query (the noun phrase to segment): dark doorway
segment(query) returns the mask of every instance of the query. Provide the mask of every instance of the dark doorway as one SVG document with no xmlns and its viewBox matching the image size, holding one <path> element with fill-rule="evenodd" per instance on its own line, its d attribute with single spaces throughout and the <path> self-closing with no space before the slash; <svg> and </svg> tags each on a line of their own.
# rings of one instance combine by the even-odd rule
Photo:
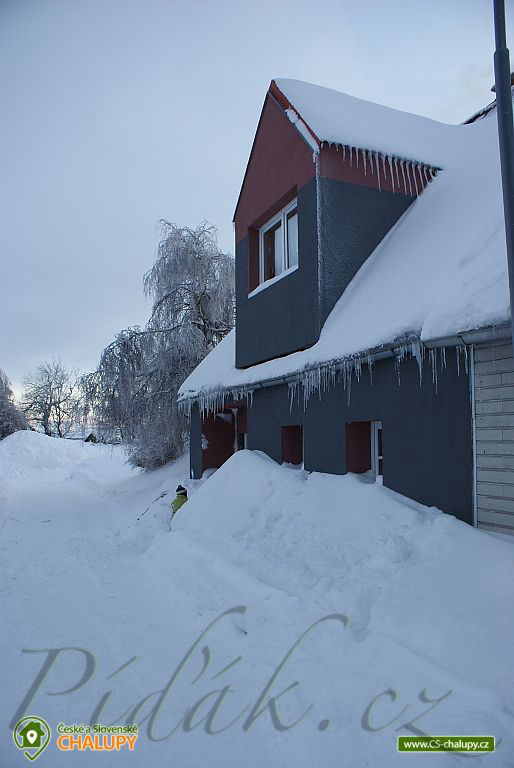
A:
<svg viewBox="0 0 514 768">
<path fill-rule="evenodd" d="M 203 470 L 221 467 L 224 462 L 234 453 L 235 433 L 234 414 L 229 411 L 210 414 L 204 419 L 202 427 L 202 442 Z"/>
<path fill-rule="evenodd" d="M 347 471 L 357 473 L 363 473 L 368 471 L 372 468 L 371 453 L 371 421 L 360 421 L 358 422 L 348 422 L 346 425 L 347 467 Z"/>
<path fill-rule="evenodd" d="M 299 465 L 303 463 L 303 429 L 301 425 L 281 426 L 282 463 L 289 463 L 295 465 Z"/>
<path fill-rule="evenodd" d="M 347 472 L 364 473 L 371 470 L 375 476 L 383 474 L 382 424 L 381 421 L 360 421 L 356 422 L 347 422 L 346 427 Z"/>
</svg>

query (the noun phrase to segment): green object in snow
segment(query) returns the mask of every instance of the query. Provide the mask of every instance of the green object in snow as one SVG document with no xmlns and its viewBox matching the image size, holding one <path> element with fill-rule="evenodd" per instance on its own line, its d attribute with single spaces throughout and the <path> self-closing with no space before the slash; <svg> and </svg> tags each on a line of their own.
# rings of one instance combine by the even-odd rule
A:
<svg viewBox="0 0 514 768">
<path fill-rule="evenodd" d="M 179 493 L 176 497 L 172 503 L 172 515 L 173 517 L 176 513 L 183 505 L 187 500 L 187 495 Z"/>
</svg>

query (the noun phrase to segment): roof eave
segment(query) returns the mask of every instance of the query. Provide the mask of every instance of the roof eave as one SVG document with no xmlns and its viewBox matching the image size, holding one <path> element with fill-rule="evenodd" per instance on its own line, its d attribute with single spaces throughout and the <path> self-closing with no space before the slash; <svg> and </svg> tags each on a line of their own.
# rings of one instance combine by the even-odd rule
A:
<svg viewBox="0 0 514 768">
<path fill-rule="evenodd" d="M 368 364 L 384 359 L 402 356 L 406 346 L 417 344 L 427 349 L 437 349 L 470 346 L 471 344 L 490 343 L 510 340 L 512 333 L 511 322 L 507 322 L 421 341 L 419 335 L 413 334 L 386 344 L 350 355 L 311 365 L 289 374 L 270 378 L 247 384 L 223 387 L 202 391 L 189 395 L 184 395 L 178 398 L 178 403 L 191 405 L 202 399 L 228 396 L 232 398 L 236 392 L 239 398 L 256 390 L 286 384 L 292 384 L 298 381 L 310 371 L 325 369 L 330 369 L 336 372 L 351 364 Z"/>
</svg>

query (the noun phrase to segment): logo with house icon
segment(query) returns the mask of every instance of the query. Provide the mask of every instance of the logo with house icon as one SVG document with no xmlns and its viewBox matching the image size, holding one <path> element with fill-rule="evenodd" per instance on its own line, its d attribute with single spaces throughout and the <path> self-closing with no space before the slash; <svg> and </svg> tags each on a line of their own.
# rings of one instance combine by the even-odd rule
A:
<svg viewBox="0 0 514 768">
<path fill-rule="evenodd" d="M 13 730 L 13 737 L 16 747 L 21 750 L 29 760 L 33 761 L 40 756 L 50 741 L 51 735 L 51 730 L 49 725 L 41 717 L 30 715 L 23 718 L 18 722 Z"/>
</svg>

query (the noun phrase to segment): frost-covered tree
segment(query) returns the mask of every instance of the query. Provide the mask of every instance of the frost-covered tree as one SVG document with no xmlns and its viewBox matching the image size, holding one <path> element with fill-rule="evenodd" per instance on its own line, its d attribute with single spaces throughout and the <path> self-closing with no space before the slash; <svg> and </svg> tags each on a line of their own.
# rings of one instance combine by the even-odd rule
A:
<svg viewBox="0 0 514 768">
<path fill-rule="evenodd" d="M 15 405 L 14 396 L 9 381 L 4 371 L 0 369 L 0 440 L 19 430 L 23 430 L 28 428 L 27 420 L 23 412 Z"/>
<path fill-rule="evenodd" d="M 80 402 L 80 395 L 77 383 L 77 371 L 66 369 L 61 360 L 54 360 L 39 365 L 35 370 L 28 374 L 23 383 L 22 407 L 30 422 L 41 427 L 47 435 L 52 436 L 65 437 L 70 431 L 77 418 Z"/>
<path fill-rule="evenodd" d="M 234 259 L 218 249 L 216 228 L 205 222 L 194 229 L 162 221 L 162 239 L 158 248 L 156 261 L 144 278 L 144 290 L 152 300 L 151 318 L 144 329 L 136 327 L 123 330 L 103 352 L 97 370 L 82 379 L 86 400 L 93 413 L 89 418 L 97 423 L 99 430 L 115 439 L 118 435 L 128 444 L 130 461 L 135 465 L 152 469 L 176 457 L 183 451 L 187 437 L 185 417 L 179 411 L 176 400 L 179 386 L 198 363 L 234 325 Z"/>
<path fill-rule="evenodd" d="M 195 229 L 181 227 L 161 219 L 161 230 L 164 236 L 159 245 L 156 262 L 144 277 L 144 290 L 154 301 L 148 329 L 164 330 L 169 329 L 175 332 L 176 343 L 182 347 L 187 357 L 202 359 L 234 325 L 234 259 L 229 255 L 221 252 L 217 243 L 216 229 L 205 221 Z"/>
</svg>

